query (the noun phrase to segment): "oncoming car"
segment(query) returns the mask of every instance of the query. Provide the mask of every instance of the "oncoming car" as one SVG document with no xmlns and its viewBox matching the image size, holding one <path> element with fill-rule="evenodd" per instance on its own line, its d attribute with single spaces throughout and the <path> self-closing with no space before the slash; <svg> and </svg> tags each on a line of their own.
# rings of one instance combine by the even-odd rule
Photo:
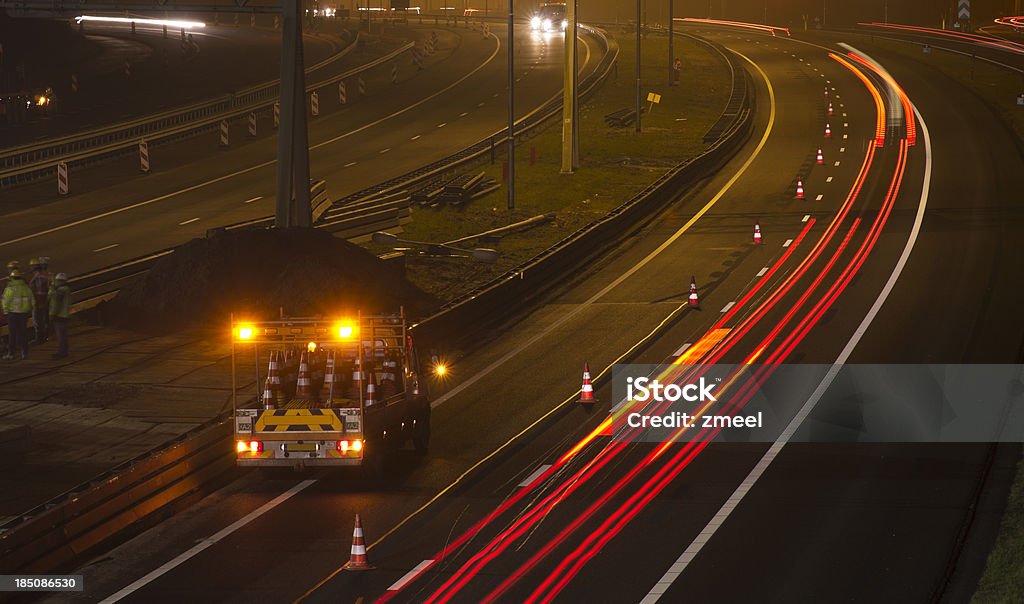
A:
<svg viewBox="0 0 1024 604">
<path fill-rule="evenodd" d="M 530 24 L 532 31 L 545 32 L 564 31 L 568 25 L 566 18 L 566 4 L 563 2 L 550 2 L 548 3 L 542 3 L 537 12 L 531 19 Z"/>
</svg>

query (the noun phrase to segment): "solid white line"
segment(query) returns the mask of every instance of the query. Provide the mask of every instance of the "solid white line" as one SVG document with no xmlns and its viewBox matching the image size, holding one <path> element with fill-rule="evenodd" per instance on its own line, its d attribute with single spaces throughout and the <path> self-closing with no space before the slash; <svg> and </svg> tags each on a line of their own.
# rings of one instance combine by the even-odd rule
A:
<svg viewBox="0 0 1024 604">
<path fill-rule="evenodd" d="M 685 343 L 671 355 L 677 358 L 683 354 L 687 349 L 691 347 L 692 343 Z"/>
<path fill-rule="evenodd" d="M 261 197 L 263 196 L 258 196 L 247 200 L 242 203 L 246 204 L 250 204 L 263 198 Z"/>
<path fill-rule="evenodd" d="M 721 309 L 720 313 L 726 313 L 735 305 L 735 301 L 731 301 L 728 303 Z"/>
<path fill-rule="evenodd" d="M 408 583 L 415 579 L 420 573 L 431 565 L 435 561 L 427 559 L 423 561 L 407 573 L 401 578 L 389 587 L 387 591 L 396 591 L 400 590 Z"/>
<path fill-rule="evenodd" d="M 114 594 L 103 600 L 100 604 L 112 604 L 121 600 L 165 574 L 241 528 L 316 482 L 310 479 L 302 481 L 291 488 L 210 537 L 200 540 L 196 545 Z"/>
<path fill-rule="evenodd" d="M 764 267 L 755 275 L 758 277 L 762 277 L 770 270 L 769 267 Z"/>
<path fill-rule="evenodd" d="M 752 65 L 760 74 L 768 86 L 771 114 L 763 136 L 752 153 L 711 200 L 665 241 L 634 266 L 624 272 L 612 282 L 583 302 L 575 306 L 571 311 L 561 315 L 556 321 L 519 346 L 497 359 L 474 375 L 431 402 L 431 407 L 435 408 L 483 378 L 575 317 L 598 300 L 630 278 L 667 249 L 718 203 L 743 175 L 762 151 L 774 127 L 776 102 L 774 90 L 763 70 L 743 54 L 735 53 Z"/>
<path fill-rule="evenodd" d="M 175 191 L 120 208 L 27 235 L 1 242 L 1 247 L 71 228 L 134 209 L 162 201 L 266 167 L 276 163 L 276 159 L 267 161 Z M 310 150 L 314 150 L 360 133 L 412 110 L 451 90 L 490 64 L 499 54 L 501 47 L 500 41 L 495 37 L 496 46 L 492 54 L 482 63 L 465 75 L 448 86 L 402 109 L 350 131 L 310 146 Z"/>
<path fill-rule="evenodd" d="M 805 223 L 809 221 L 810 217 L 810 215 L 804 215 L 804 216 L 801 222 Z M 819 195 L 818 199 L 820 202 L 821 195 Z"/>
<path fill-rule="evenodd" d="M 793 240 L 792 239 L 788 239 L 783 243 L 782 247 L 787 248 L 792 244 Z"/>
<path fill-rule="evenodd" d="M 878 297 L 822 381 L 783 432 L 699 534 L 643 599 L 640 604 L 655 604 L 693 560 L 772 463 L 830 386 L 836 375 L 855 349 L 894 288 L 915 246 L 923 220 L 929 195 L 932 170 L 932 151 L 929 131 L 920 113 L 915 106 L 914 111 L 917 116 L 925 143 L 926 162 L 923 186 L 915 221 L 904 249 L 893 271 Z"/>
<path fill-rule="evenodd" d="M 183 226 L 197 221 L 201 218 L 197 217 L 179 223 L 179 226 Z"/>
<path fill-rule="evenodd" d="M 528 487 L 535 481 L 545 472 L 552 467 L 551 464 L 546 464 L 540 466 L 532 473 L 520 483 L 519 483 L 518 487 Z"/>
<path fill-rule="evenodd" d="M 113 244 L 96 249 L 93 250 L 94 253 L 105 251 L 111 249 L 118 246 L 119 244 L 114 243 L 116 244 Z"/>
</svg>

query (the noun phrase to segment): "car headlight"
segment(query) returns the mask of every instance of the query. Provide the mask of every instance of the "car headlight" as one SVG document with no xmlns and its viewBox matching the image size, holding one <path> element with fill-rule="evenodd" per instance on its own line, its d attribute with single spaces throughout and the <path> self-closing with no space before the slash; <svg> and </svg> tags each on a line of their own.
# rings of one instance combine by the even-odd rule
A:
<svg viewBox="0 0 1024 604">
<path fill-rule="evenodd" d="M 534 16 L 531 20 L 530 22 L 531 28 L 536 30 L 540 28 L 542 24 L 540 17 Z"/>
<path fill-rule="evenodd" d="M 543 24 L 543 29 L 548 30 L 550 30 L 552 26 L 552 23 L 550 19 L 544 19 Z"/>
<path fill-rule="evenodd" d="M 562 30 L 566 30 L 568 26 L 568 22 L 567 20 L 563 20 L 561 23 L 561 26 Z"/>
</svg>

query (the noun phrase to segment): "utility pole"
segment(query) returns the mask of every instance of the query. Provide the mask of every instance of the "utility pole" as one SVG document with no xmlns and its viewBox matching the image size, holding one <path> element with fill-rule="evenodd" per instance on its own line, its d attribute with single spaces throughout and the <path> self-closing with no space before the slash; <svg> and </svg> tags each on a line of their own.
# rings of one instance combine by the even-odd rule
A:
<svg viewBox="0 0 1024 604">
<path fill-rule="evenodd" d="M 669 85 L 671 86 L 674 81 L 674 32 L 674 0 L 668 0 L 668 71 Z"/>
<path fill-rule="evenodd" d="M 275 226 L 279 228 L 299 226 L 311 226 L 312 220 L 309 192 L 308 136 L 306 123 L 301 0 L 282 0 L 282 52 L 280 93 L 281 117 L 278 145 L 278 155 Z"/>
<path fill-rule="evenodd" d="M 565 30 L 564 43 L 564 67 L 562 153 L 561 174 L 572 174 L 578 166 L 577 94 L 576 41 L 577 22 L 576 11 L 576 0 L 568 0 L 566 4 L 566 18 L 568 24 Z"/>
<path fill-rule="evenodd" d="M 636 116 L 636 131 L 638 134 L 642 132 L 642 126 L 641 122 L 642 118 L 641 79 L 641 54 L 642 44 L 641 40 L 642 30 L 642 13 L 641 0 L 637 0 L 636 5 L 636 92 L 636 102 L 635 106 Z"/>
<path fill-rule="evenodd" d="M 515 69 L 514 46 L 514 0 L 509 0 L 508 7 L 508 100 L 508 191 L 507 204 L 510 214 L 515 207 Z"/>
</svg>

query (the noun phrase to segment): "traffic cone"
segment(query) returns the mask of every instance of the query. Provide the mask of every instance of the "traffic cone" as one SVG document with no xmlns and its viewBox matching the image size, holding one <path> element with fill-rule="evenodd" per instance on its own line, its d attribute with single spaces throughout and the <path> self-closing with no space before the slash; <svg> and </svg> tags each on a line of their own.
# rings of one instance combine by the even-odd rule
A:
<svg viewBox="0 0 1024 604">
<path fill-rule="evenodd" d="M 351 383 L 346 393 L 347 398 L 357 402 L 360 400 L 361 393 L 363 386 L 363 375 L 362 373 L 360 359 L 357 357 L 354 361 L 353 366 L 353 370 Z"/>
<path fill-rule="evenodd" d="M 598 401 L 593 392 L 589 369 L 589 364 L 585 363 L 583 374 L 580 398 L 578 399 L 577 403 L 592 404 Z"/>
<path fill-rule="evenodd" d="M 760 227 L 758 223 L 756 223 L 754 228 L 753 239 L 753 244 L 763 244 L 762 237 Z"/>
<path fill-rule="evenodd" d="M 821 147 L 817 148 L 816 163 L 820 165 L 824 163 L 823 152 Z"/>
<path fill-rule="evenodd" d="M 824 134 L 825 138 L 829 138 L 830 139 L 832 135 L 831 132 L 830 124 L 826 122 L 825 128 L 825 132 Z"/>
<path fill-rule="evenodd" d="M 273 401 L 279 404 L 284 404 L 283 390 L 280 373 L 280 351 L 275 350 L 271 351 L 268 369 L 268 375 L 267 380 L 273 395 Z M 264 395 L 264 403 L 266 406 L 266 395 Z"/>
<path fill-rule="evenodd" d="M 368 372 L 367 377 L 365 405 L 368 408 L 376 405 L 376 388 L 374 376 L 372 372 Z"/>
<path fill-rule="evenodd" d="M 296 387 L 295 398 L 301 400 L 312 400 L 313 396 L 308 357 L 305 351 L 301 355 L 299 365 Z"/>
<path fill-rule="evenodd" d="M 275 395 L 270 376 L 265 381 L 265 386 L 263 396 L 263 404 L 264 410 L 271 410 L 275 408 Z"/>
<path fill-rule="evenodd" d="M 691 277 L 690 292 L 689 290 L 688 305 L 689 307 L 695 309 L 700 309 L 700 303 L 698 295 L 695 281 L 695 277 Z"/>
<path fill-rule="evenodd" d="M 335 369 L 336 365 L 335 356 L 335 351 L 331 350 L 326 352 L 325 368 L 323 382 L 319 399 L 323 403 L 329 404 L 333 402 L 334 390 L 333 388 L 335 380 Z"/>
<path fill-rule="evenodd" d="M 827 98 L 829 95 L 829 88 L 830 87 L 826 86 L 824 88 L 824 94 Z"/>
<path fill-rule="evenodd" d="M 367 556 L 365 542 L 360 518 L 359 514 L 356 513 L 352 544 L 350 552 L 350 559 L 343 567 L 345 570 L 356 571 L 373 569 L 374 567 L 369 564 Z"/>
<path fill-rule="evenodd" d="M 828 107 L 827 114 L 828 116 L 832 116 L 833 114 L 833 106 L 831 102 L 829 102 Z"/>
<path fill-rule="evenodd" d="M 797 179 L 796 192 L 796 199 L 805 199 L 805 194 L 803 185 L 802 178 L 798 177 Z"/>
</svg>

